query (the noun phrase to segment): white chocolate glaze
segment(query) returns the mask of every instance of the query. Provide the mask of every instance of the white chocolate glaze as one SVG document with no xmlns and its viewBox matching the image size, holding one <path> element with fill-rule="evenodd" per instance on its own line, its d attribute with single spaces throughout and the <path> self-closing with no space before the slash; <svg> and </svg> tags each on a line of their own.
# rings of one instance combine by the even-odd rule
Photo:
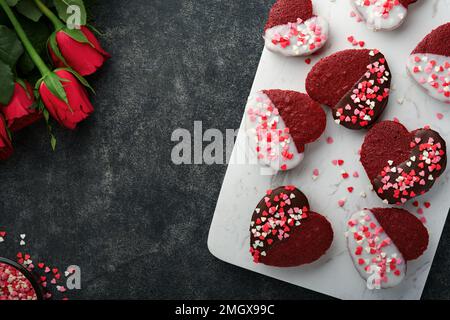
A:
<svg viewBox="0 0 450 320">
<path fill-rule="evenodd" d="M 396 246 L 384 231 L 371 211 L 367 210 L 362 210 L 352 215 L 348 223 L 348 235 L 347 239 L 349 251 L 355 266 L 362 278 L 367 281 L 367 288 L 371 290 L 376 289 L 396 287 L 402 281 L 405 276 L 406 270 L 406 264 L 403 257 Z"/>
<path fill-rule="evenodd" d="M 407 67 L 409 72 L 413 79 L 423 87 L 431 97 L 448 104 L 450 103 L 450 57 L 446 56 L 431 54 L 411 54 L 408 60 Z"/>
<path fill-rule="evenodd" d="M 393 30 L 400 26 L 403 22 L 407 15 L 407 9 L 397 0 L 350 0 L 356 12 L 366 23 L 369 28 L 375 30 Z"/>
<path fill-rule="evenodd" d="M 258 160 L 262 165 L 270 167 L 276 172 L 281 170 L 283 171 L 292 169 L 298 165 L 304 158 L 303 153 L 299 153 L 293 139 L 289 133 L 289 131 L 278 111 L 268 96 L 262 92 L 258 92 L 249 98 L 246 108 L 245 117 L 245 128 L 249 141 L 249 147 L 256 153 Z"/>
<path fill-rule="evenodd" d="M 328 22 L 324 19 L 320 17 L 313 17 L 305 21 L 299 20 L 295 23 L 291 23 L 277 26 L 267 29 L 264 35 L 265 45 L 271 51 L 287 56 L 303 56 L 312 54 L 324 46 L 328 38 L 329 30 Z"/>
</svg>

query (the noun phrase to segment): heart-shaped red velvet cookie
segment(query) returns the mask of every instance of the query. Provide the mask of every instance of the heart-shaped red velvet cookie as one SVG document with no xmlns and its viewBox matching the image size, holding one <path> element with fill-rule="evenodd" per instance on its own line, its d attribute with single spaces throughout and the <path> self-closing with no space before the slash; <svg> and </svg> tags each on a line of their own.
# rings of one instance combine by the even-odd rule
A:
<svg viewBox="0 0 450 320">
<path fill-rule="evenodd" d="M 412 78 L 432 97 L 445 103 L 450 104 L 450 22 L 435 29 L 423 39 L 410 55 L 408 60 L 407 67 Z"/>
<path fill-rule="evenodd" d="M 312 100 L 308 95 L 294 91 L 278 90 L 265 90 L 256 93 L 249 98 L 246 109 L 245 125 L 245 129 L 249 139 L 250 148 L 256 152 L 259 162 L 263 165 L 270 167 L 275 171 L 283 171 L 292 169 L 300 163 L 304 157 L 305 145 L 313 142 L 319 138 L 325 130 L 326 124 L 326 115 L 321 106 Z"/>
<path fill-rule="evenodd" d="M 363 20 L 364 20 L 369 28 L 375 30 L 393 30 L 400 26 L 406 18 L 409 5 L 417 1 L 418 0 L 350 0 L 358 16 Z"/>
<path fill-rule="evenodd" d="M 334 234 L 331 225 L 325 217 L 317 213 L 310 211 L 308 200 L 304 194 L 294 186 L 284 186 L 267 192 L 254 211 L 251 222 L 250 231 L 250 252 L 255 263 L 261 263 L 272 266 L 281 267 L 292 267 L 312 263 L 325 254 L 332 244 Z"/>
<path fill-rule="evenodd" d="M 383 54 L 377 50 L 353 49 L 338 52 L 319 61 L 312 69 L 306 78 L 306 89 L 310 97 L 316 101 L 332 108 L 332 113 L 336 123 L 340 124 L 350 129 L 361 129 L 369 127 L 376 121 L 385 109 L 389 99 L 391 80 L 391 73 L 387 62 Z"/>
<path fill-rule="evenodd" d="M 309 55 L 315 52 L 324 46 L 328 38 L 328 24 L 326 20 L 313 14 L 313 8 L 311 0 L 277 0 L 271 9 L 264 31 L 265 44 L 268 49 L 274 52 L 287 56 L 298 56 Z"/>
<path fill-rule="evenodd" d="M 404 279 L 406 272 L 406 262 L 417 259 L 424 253 L 428 246 L 429 240 L 429 233 L 420 220 L 406 210 L 391 208 L 385 209 L 377 208 L 375 209 L 366 209 L 353 214 L 348 223 L 347 243 L 349 251 L 355 266 L 362 277 L 367 281 L 367 285 L 369 289 L 381 288 L 389 288 L 397 285 Z"/>
<path fill-rule="evenodd" d="M 393 121 L 386 121 L 376 124 L 368 133 L 361 148 L 361 161 L 378 195 L 385 203 L 402 205 L 410 199 L 424 194 L 432 188 L 435 182 L 445 171 L 447 163 L 446 144 L 442 137 L 437 132 L 427 128 L 420 129 L 410 132 L 401 124 Z"/>
</svg>

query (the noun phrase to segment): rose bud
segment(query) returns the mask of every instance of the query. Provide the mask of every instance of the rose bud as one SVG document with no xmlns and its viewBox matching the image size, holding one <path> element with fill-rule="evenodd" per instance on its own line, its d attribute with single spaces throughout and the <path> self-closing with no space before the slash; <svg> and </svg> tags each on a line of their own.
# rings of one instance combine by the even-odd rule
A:
<svg viewBox="0 0 450 320">
<path fill-rule="evenodd" d="M 35 102 L 33 90 L 30 84 L 27 82 L 20 81 L 15 83 L 14 94 L 8 105 L 1 106 L 1 110 L 5 117 L 9 129 L 14 132 L 26 127 L 41 119 L 42 115 L 35 107 Z"/>
<path fill-rule="evenodd" d="M 70 67 L 82 76 L 90 75 L 96 72 L 104 63 L 107 59 L 111 57 L 101 46 L 94 34 L 86 27 L 82 26 L 80 30 L 71 30 L 66 27 L 56 32 L 50 37 L 49 46 L 50 55 L 56 67 L 61 68 Z"/>
<path fill-rule="evenodd" d="M 78 123 L 86 119 L 94 110 L 94 109 L 89 99 L 85 88 L 72 73 L 65 69 L 58 69 L 45 77 L 38 85 L 40 95 L 43 102 L 50 115 L 54 118 L 63 126 L 69 129 L 75 129 Z"/>
<path fill-rule="evenodd" d="M 0 160 L 5 160 L 9 158 L 13 153 L 13 149 L 11 141 L 9 135 L 6 128 L 6 124 L 4 119 L 2 115 L 0 115 Z"/>
</svg>

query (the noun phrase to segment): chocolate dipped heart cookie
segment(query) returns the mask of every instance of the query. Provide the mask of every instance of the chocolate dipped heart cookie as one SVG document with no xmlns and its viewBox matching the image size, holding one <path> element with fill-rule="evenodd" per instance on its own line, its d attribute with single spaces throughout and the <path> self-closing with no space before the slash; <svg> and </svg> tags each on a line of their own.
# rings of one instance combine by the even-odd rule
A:
<svg viewBox="0 0 450 320">
<path fill-rule="evenodd" d="M 351 0 L 351 3 L 357 14 L 361 19 L 365 21 L 368 27 L 373 30 L 392 30 L 397 28 L 405 21 L 407 14 L 409 5 L 417 1 L 418 0 Z"/>
<path fill-rule="evenodd" d="M 450 104 L 450 23 L 447 23 L 437 28 L 425 37 L 414 50 L 409 57 L 407 67 L 412 78 L 432 97 L 445 103 Z"/>
<path fill-rule="evenodd" d="M 315 52 L 324 46 L 328 38 L 328 22 L 322 18 L 314 15 L 313 8 L 311 0 L 277 0 L 270 11 L 268 20 L 265 26 L 264 31 L 265 47 L 272 51 L 287 56 L 300 56 L 309 55 Z"/>
<path fill-rule="evenodd" d="M 257 206 L 252 216 L 250 228 L 250 252 L 253 258 L 254 262 L 277 267 L 292 267 L 312 263 L 325 254 L 332 244 L 334 234 L 331 225 L 325 217 L 317 213 L 310 211 L 309 203 L 305 195 L 294 186 L 285 186 L 273 190 L 269 190 Z"/>
<path fill-rule="evenodd" d="M 445 171 L 447 163 L 446 144 L 442 137 L 437 132 L 427 128 L 420 129 L 410 132 L 400 123 L 392 121 L 384 121 L 375 125 L 366 136 L 361 151 L 361 161 L 377 195 L 386 203 L 400 205 L 417 196 L 423 195 L 431 189 L 436 181 Z"/>
<path fill-rule="evenodd" d="M 372 289 L 378 289 L 394 287 L 401 283 L 407 272 L 407 261 L 418 259 L 426 251 L 429 241 L 429 233 L 420 220 L 406 210 L 393 208 L 385 209 L 378 208 L 376 209 L 366 209 L 353 214 L 348 223 L 347 242 L 350 255 L 356 268 L 363 279 L 367 281 L 367 288 Z"/>
<path fill-rule="evenodd" d="M 312 100 L 308 95 L 293 91 L 277 90 L 265 90 L 256 93 L 249 98 L 246 108 L 245 117 L 245 128 L 249 141 L 250 148 L 256 153 L 258 160 L 262 165 L 270 167 L 275 171 L 286 171 L 295 167 L 304 159 L 305 145 L 313 142 L 319 138 L 325 130 L 326 124 L 326 115 L 320 105 Z"/>
<path fill-rule="evenodd" d="M 391 73 L 387 62 L 383 54 L 377 50 L 353 49 L 338 52 L 319 61 L 312 69 L 306 78 L 306 91 L 312 99 L 331 108 L 335 122 L 349 129 L 363 129 L 373 125 L 386 108 L 389 98 L 391 82 Z"/>
</svg>

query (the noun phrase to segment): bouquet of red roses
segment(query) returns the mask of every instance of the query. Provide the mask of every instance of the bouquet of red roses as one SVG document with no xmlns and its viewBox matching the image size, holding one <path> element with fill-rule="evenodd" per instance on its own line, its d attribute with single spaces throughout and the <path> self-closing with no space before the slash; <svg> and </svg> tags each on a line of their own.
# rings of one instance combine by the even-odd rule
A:
<svg viewBox="0 0 450 320">
<path fill-rule="evenodd" d="M 50 117 L 57 121 L 60 125 L 69 129 L 75 129 L 79 123 L 88 117 L 94 110 L 85 87 L 91 88 L 84 77 L 95 73 L 110 56 L 101 46 L 94 33 L 87 23 L 86 10 L 83 0 L 0 0 L 0 71 L 0 160 L 8 159 L 13 154 L 12 134 L 40 120 L 45 120 L 50 133 L 52 149 L 56 148 L 56 139 L 52 133 Z"/>
</svg>

